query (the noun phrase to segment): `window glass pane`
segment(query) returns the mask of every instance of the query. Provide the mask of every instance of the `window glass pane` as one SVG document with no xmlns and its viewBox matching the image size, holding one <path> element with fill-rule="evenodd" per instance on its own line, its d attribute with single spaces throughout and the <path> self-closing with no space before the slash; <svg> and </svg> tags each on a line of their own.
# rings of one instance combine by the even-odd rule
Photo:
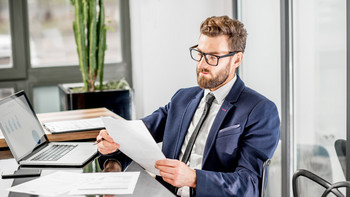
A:
<svg viewBox="0 0 350 197">
<path fill-rule="evenodd" d="M 320 0 L 309 0 L 307 1 L 294 1 L 293 6 L 293 28 L 294 95 L 294 130 L 295 140 L 294 148 L 296 169 L 303 168 L 309 170 L 330 182 L 334 182 L 345 180 L 345 177 L 334 147 L 335 140 L 340 139 L 346 139 L 346 0 L 334 0 L 330 1 Z M 302 193 L 300 196 L 321 196 L 323 189 L 316 188 L 312 183 L 301 182 L 300 189 Z"/>
<path fill-rule="evenodd" d="M 3 68 L 11 68 L 12 66 L 12 59 L 11 61 L 12 51 L 11 42 L 9 16 L 9 9 L 8 0 L 0 0 L 0 69 Z"/>
<path fill-rule="evenodd" d="M 33 90 L 33 99 L 34 111 L 37 113 L 56 112 L 61 110 L 60 109 L 59 103 L 60 105 L 59 96 L 59 91 L 58 86 L 42 86 L 40 87 L 34 87 Z"/>
<path fill-rule="evenodd" d="M 73 30 L 74 12 L 74 7 L 71 5 L 70 0 L 28 0 L 29 25 L 30 27 L 30 39 L 31 61 L 32 67 L 62 66 L 69 65 L 78 65 L 78 58 Z M 107 35 L 107 49 L 105 57 L 105 63 L 121 62 L 120 26 L 118 1 L 112 0 L 104 0 L 106 15 L 106 24 L 114 30 L 108 30 Z M 108 21 L 112 21 L 109 24 Z"/>
</svg>

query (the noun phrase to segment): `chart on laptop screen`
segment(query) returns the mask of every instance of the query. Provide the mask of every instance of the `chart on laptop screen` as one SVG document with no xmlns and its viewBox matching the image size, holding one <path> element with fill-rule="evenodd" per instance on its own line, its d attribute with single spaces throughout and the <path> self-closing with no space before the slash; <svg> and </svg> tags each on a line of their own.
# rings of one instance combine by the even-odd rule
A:
<svg viewBox="0 0 350 197">
<path fill-rule="evenodd" d="M 44 134 L 40 125 L 34 115 L 31 109 L 28 105 L 24 96 L 22 96 L 11 99 L 6 102 L 0 102 L 0 128 L 4 136 L 7 136 L 9 146 L 15 149 L 14 152 L 16 157 L 20 158 L 30 152 L 45 139 Z"/>
</svg>

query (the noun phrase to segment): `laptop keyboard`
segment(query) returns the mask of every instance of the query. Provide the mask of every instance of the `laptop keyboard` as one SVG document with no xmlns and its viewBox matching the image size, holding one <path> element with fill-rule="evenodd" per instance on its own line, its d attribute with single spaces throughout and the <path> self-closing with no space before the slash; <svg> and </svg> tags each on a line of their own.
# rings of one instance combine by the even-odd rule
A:
<svg viewBox="0 0 350 197">
<path fill-rule="evenodd" d="M 76 147 L 78 145 L 53 145 L 49 147 L 49 148 L 33 158 L 33 159 L 30 160 L 39 161 L 56 161 L 68 153 Z"/>
</svg>

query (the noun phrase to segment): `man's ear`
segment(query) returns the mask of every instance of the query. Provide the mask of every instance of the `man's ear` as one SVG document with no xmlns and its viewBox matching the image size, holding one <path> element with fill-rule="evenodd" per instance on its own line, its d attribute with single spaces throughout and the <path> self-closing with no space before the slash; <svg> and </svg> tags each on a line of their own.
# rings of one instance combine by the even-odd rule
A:
<svg viewBox="0 0 350 197">
<path fill-rule="evenodd" d="M 235 54 L 234 59 L 234 67 L 237 69 L 240 65 L 243 60 L 243 53 L 241 52 L 239 52 Z"/>
</svg>

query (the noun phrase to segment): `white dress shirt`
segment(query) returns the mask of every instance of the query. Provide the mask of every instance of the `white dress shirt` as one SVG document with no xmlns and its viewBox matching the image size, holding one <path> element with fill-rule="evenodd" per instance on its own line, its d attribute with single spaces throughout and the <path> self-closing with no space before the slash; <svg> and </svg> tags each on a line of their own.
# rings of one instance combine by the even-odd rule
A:
<svg viewBox="0 0 350 197">
<path fill-rule="evenodd" d="M 190 124 L 183 144 L 180 152 L 179 159 L 181 160 L 185 151 L 190 138 L 204 110 L 205 105 L 206 101 L 205 100 L 206 96 L 210 91 L 215 97 L 215 98 L 211 106 L 208 114 L 202 125 L 193 147 L 189 160 L 187 164 L 190 168 L 195 169 L 202 169 L 202 163 L 204 151 L 205 146 L 210 129 L 219 110 L 225 98 L 228 94 L 232 88 L 237 78 L 236 75 L 233 79 L 223 86 L 216 90 L 211 92 L 209 89 L 204 89 L 204 94 L 198 106 Z M 189 196 L 189 187 L 183 187 L 179 189 L 177 194 L 183 197 Z"/>
</svg>

